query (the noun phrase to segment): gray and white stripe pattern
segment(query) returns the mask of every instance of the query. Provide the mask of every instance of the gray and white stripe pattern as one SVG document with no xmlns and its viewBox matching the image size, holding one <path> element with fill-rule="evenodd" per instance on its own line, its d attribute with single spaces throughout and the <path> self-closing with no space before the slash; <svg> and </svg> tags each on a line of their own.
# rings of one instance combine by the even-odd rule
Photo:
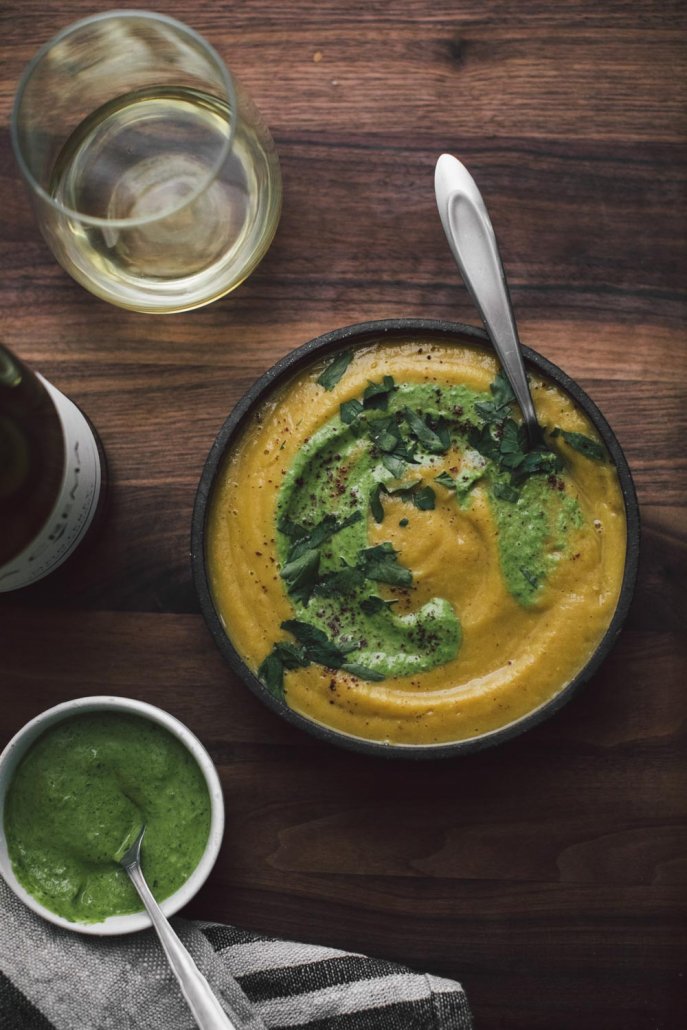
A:
<svg viewBox="0 0 687 1030">
<path fill-rule="evenodd" d="M 465 993 L 457 982 L 411 971 L 393 963 L 314 945 L 284 941 L 213 923 L 194 923 L 174 918 L 175 928 L 241 1030 L 470 1030 L 472 1024 Z M 90 938 L 58 929 L 26 909 L 0 880 L 0 1030 L 193 1030 L 194 1024 L 151 930 L 123 938 Z"/>
<path fill-rule="evenodd" d="M 200 923 L 199 928 L 228 963 L 234 976 L 258 1014 L 269 1029 L 304 1028 L 311 1030 L 434 1030 L 468 1030 L 472 1025 L 468 1004 L 461 986 L 454 981 L 411 971 L 399 965 L 358 954 L 317 946 L 260 937 L 231 927 Z"/>
</svg>

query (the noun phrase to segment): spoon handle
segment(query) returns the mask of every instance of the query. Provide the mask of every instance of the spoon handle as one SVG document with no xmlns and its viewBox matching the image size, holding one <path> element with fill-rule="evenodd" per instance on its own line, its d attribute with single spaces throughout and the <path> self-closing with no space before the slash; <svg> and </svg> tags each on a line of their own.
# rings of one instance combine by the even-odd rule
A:
<svg viewBox="0 0 687 1030">
<path fill-rule="evenodd" d="M 465 166 L 451 155 L 444 154 L 437 161 L 435 172 L 435 193 L 441 221 L 451 249 L 472 299 L 480 314 L 520 407 L 532 444 L 538 432 L 538 424 L 528 385 L 504 271 L 491 221 L 479 189 Z"/>
<path fill-rule="evenodd" d="M 185 998 L 200 1030 L 238 1030 L 237 1026 L 229 1017 L 220 1004 L 208 982 L 199 970 L 190 954 L 178 937 L 154 898 L 146 882 L 139 865 L 137 863 L 124 866 L 150 917 L 172 970 L 178 981 Z"/>
</svg>

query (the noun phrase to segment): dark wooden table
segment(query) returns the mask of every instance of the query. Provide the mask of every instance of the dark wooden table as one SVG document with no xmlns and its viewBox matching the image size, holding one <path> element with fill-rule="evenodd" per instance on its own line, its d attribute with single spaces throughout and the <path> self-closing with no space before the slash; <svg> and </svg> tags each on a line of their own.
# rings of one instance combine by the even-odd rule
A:
<svg viewBox="0 0 687 1030">
<path fill-rule="evenodd" d="M 18 0 L 5 6 L 2 30 L 0 190 L 2 335 L 8 343 L 84 407 L 98 425 L 110 462 L 111 502 L 106 525 L 89 561 L 65 578 L 0 602 L 1 743 L 40 710 L 69 698 L 108 691 L 161 705 L 188 724 L 208 746 L 223 779 L 228 829 L 218 866 L 186 914 L 379 955 L 464 981 L 479 1028 L 646 1030 L 684 1026 L 687 853 L 685 558 L 687 350 L 685 340 L 685 6 L 676 0 L 531 0 L 407 0 L 244 0 L 240 3 L 160 2 L 157 7 L 190 23 L 213 43 L 252 93 L 273 131 L 282 162 L 286 199 L 277 239 L 256 273 L 232 295 L 202 311 L 168 317 L 141 316 L 107 306 L 80 288 L 58 267 L 40 237 L 9 144 L 9 112 L 17 78 L 32 53 L 61 26 L 94 9 L 86 0 Z M 321 332 L 356 321 L 406 315 L 478 321 L 448 253 L 433 201 L 433 165 L 444 149 L 464 158 L 482 187 L 499 236 L 523 339 L 580 381 L 614 426 L 635 475 L 643 519 L 641 572 L 635 602 L 619 644 L 587 689 L 553 720 L 503 747 L 465 759 L 433 764 L 385 763 L 323 746 L 273 717 L 226 669 L 199 613 L 189 570 L 189 525 L 196 484 L 212 439 L 237 399 L 277 357 Z"/>
</svg>

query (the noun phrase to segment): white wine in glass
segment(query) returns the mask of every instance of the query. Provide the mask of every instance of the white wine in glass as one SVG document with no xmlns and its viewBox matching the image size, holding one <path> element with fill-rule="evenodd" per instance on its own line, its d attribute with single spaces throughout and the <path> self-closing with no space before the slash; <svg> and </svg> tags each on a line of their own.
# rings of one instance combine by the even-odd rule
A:
<svg viewBox="0 0 687 1030">
<path fill-rule="evenodd" d="M 28 70 L 18 93 L 13 130 L 17 155 L 33 190 L 41 227 L 55 255 L 73 276 L 96 295 L 121 306 L 141 311 L 172 312 L 207 304 L 237 286 L 252 271 L 266 251 L 275 233 L 281 208 L 281 178 L 274 143 L 258 111 L 208 45 L 186 27 L 157 15 L 117 13 L 84 20 L 47 45 L 54 57 L 45 71 L 46 53 L 40 52 Z M 59 98 L 57 116 L 42 125 L 44 94 L 49 85 Z M 54 77 L 69 59 L 69 93 L 55 92 Z M 68 100 L 78 79 L 82 78 L 79 102 L 70 107 Z"/>
</svg>

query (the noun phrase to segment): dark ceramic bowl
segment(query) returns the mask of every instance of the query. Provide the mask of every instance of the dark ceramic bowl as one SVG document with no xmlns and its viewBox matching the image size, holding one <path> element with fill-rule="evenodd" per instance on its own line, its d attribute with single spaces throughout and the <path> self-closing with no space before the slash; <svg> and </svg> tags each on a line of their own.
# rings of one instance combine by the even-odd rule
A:
<svg viewBox="0 0 687 1030">
<path fill-rule="evenodd" d="M 603 638 L 581 671 L 556 695 L 533 711 L 506 726 L 474 738 L 432 745 L 385 744 L 346 734 L 306 718 L 272 696 L 240 657 L 223 627 L 213 601 L 205 561 L 204 541 L 207 516 L 217 474 L 250 415 L 274 389 L 311 364 L 340 349 L 363 346 L 379 340 L 394 341 L 422 337 L 441 342 L 472 343 L 490 348 L 487 335 L 483 330 L 463 324 L 421 319 L 399 319 L 366 322 L 338 329 L 312 340 L 279 360 L 250 388 L 225 421 L 208 455 L 197 490 L 192 521 L 191 557 L 195 584 L 202 612 L 216 643 L 230 667 L 259 699 L 282 718 L 322 740 L 364 753 L 390 757 L 437 758 L 473 752 L 509 739 L 536 725 L 561 708 L 594 673 L 612 648 L 628 612 L 636 583 L 639 543 L 639 513 L 636 495 L 629 467 L 615 435 L 597 407 L 578 385 L 556 366 L 531 349 L 522 348 L 528 367 L 547 377 L 568 393 L 590 419 L 615 463 L 624 500 L 627 525 L 627 546 L 623 581 L 615 613 Z"/>
</svg>

